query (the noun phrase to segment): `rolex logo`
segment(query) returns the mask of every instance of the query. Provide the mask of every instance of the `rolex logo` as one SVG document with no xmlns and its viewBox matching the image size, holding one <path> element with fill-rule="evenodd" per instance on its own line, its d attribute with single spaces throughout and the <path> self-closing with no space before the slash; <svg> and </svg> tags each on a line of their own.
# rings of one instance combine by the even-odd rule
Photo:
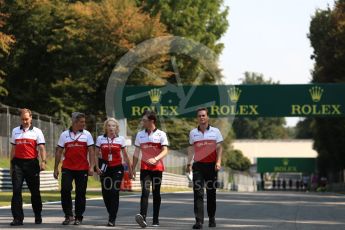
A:
<svg viewBox="0 0 345 230">
<path fill-rule="evenodd" d="M 227 90 L 229 91 L 227 91 L 231 102 L 237 102 L 239 99 L 242 91 L 238 88 L 234 87 L 231 88 Z"/>
<path fill-rule="evenodd" d="M 314 103 L 315 102 L 319 102 L 321 99 L 323 93 L 323 89 L 321 87 L 315 86 L 311 88 L 310 87 L 309 92 Z"/>
<path fill-rule="evenodd" d="M 160 90 L 156 88 L 152 89 L 148 92 L 148 93 L 150 97 L 152 103 L 155 104 L 159 103 L 159 102 L 161 98 L 161 90 Z"/>
<path fill-rule="evenodd" d="M 289 160 L 287 159 L 283 159 L 283 164 L 284 166 L 288 166 L 289 162 Z"/>
</svg>

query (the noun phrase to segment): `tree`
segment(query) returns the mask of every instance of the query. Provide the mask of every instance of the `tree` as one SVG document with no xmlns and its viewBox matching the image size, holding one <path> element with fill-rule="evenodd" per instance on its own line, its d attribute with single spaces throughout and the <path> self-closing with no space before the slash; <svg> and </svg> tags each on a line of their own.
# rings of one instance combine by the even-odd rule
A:
<svg viewBox="0 0 345 230">
<path fill-rule="evenodd" d="M 224 140 L 222 144 L 223 150 L 222 163 L 225 167 L 229 167 L 229 163 L 228 160 L 230 156 L 233 152 L 234 151 L 233 147 L 232 142 L 234 138 L 234 132 L 232 128 L 231 128 L 224 134 L 228 134 L 225 136 L 224 135 Z M 222 124 L 225 126 L 228 124 Z"/>
<path fill-rule="evenodd" d="M 60 117 L 68 117 L 71 112 L 76 110 L 85 111 L 103 120 L 105 116 L 105 91 L 109 76 L 117 61 L 131 48 L 143 41 L 156 36 L 167 35 L 164 25 L 160 23 L 158 18 L 153 17 L 140 11 L 133 1 L 128 0 L 124 1 L 116 0 L 90 1 L 71 3 L 62 0 L 32 1 L 17 0 L 8 4 L 7 10 L 11 15 L 6 29 L 14 34 L 18 41 L 11 54 L 7 63 L 9 79 L 7 83 L 11 96 L 6 99 L 7 103 L 16 106 L 24 106 L 29 104 L 31 108 L 38 112 L 51 114 Z M 25 88 L 25 94 L 21 93 Z"/>
<path fill-rule="evenodd" d="M 51 47 L 64 47 L 63 51 L 59 49 L 52 51 L 59 55 L 62 62 L 59 66 L 67 66 L 69 67 L 63 76 L 74 76 L 76 82 L 83 82 L 89 91 L 84 104 L 89 112 L 89 113 L 104 117 L 105 99 L 105 90 L 111 72 L 117 61 L 127 52 L 141 42 L 153 37 L 167 35 L 164 25 L 159 22 L 158 18 L 152 18 L 147 14 L 142 14 L 132 1 L 109 0 L 105 0 L 98 3 L 94 2 L 80 3 L 70 4 L 71 13 L 62 17 L 65 19 L 65 26 L 56 31 L 58 39 L 60 36 L 64 39 L 59 39 Z M 128 84 L 141 80 L 141 84 L 145 85 L 148 79 L 142 74 L 135 73 L 130 76 Z M 66 85 L 73 88 L 75 84 L 61 82 L 53 87 L 57 91 L 57 95 L 65 90 L 62 88 Z M 150 67 L 145 66 L 153 72 L 159 69 L 152 62 Z M 70 100 L 67 99 L 62 103 L 67 104 Z M 70 50 L 75 51 L 70 55 Z M 70 57 L 66 60 L 64 57 L 66 56 Z M 79 67 L 75 71 L 75 66 Z"/>
<path fill-rule="evenodd" d="M 239 150 L 235 150 L 237 149 L 225 153 L 224 158 L 225 166 L 226 166 L 232 169 L 240 171 L 246 171 L 250 169 L 251 163 L 249 159 L 243 155 L 243 153 Z"/>
<path fill-rule="evenodd" d="M 296 125 L 296 133 L 295 138 L 298 139 L 312 139 L 313 137 L 313 133 L 314 119 L 312 118 L 307 118 L 303 120 L 298 122 Z"/>
<path fill-rule="evenodd" d="M 151 0 L 149 1 L 137 1 L 138 7 L 145 12 L 150 14 L 154 18 L 158 17 L 161 23 L 165 25 L 168 33 L 177 36 L 185 37 L 208 47 L 217 55 L 222 51 L 223 44 L 219 42 L 221 36 L 225 33 L 228 26 L 227 16 L 228 12 L 227 8 L 222 8 L 222 0 L 205 1 L 199 0 L 193 2 L 185 0 L 177 1 L 159 0 Z M 177 83 L 198 85 L 205 84 L 216 84 L 220 82 L 222 78 L 216 62 L 212 68 L 213 74 L 202 65 L 199 60 L 195 60 L 188 56 L 171 53 L 161 58 L 166 62 L 158 62 L 165 73 L 154 74 L 161 77 L 159 82 L 157 79 L 144 81 L 137 77 L 138 81 L 130 81 L 131 84 L 154 85 L 164 85 L 168 83 L 176 84 Z M 164 119 L 164 128 L 166 129 L 170 143 L 170 148 L 184 151 L 188 145 L 188 137 L 189 131 L 197 126 L 195 119 L 180 118 L 175 120 L 169 119 Z M 228 126 L 227 122 L 223 119 L 211 120 L 213 126 L 221 127 Z M 130 129 L 136 131 L 139 124 L 138 120 L 128 120 Z M 178 73 L 175 72 L 175 67 L 178 67 Z M 200 73 L 204 73 L 201 78 Z M 225 130 L 223 132 L 227 133 L 229 131 Z M 152 63 L 152 59 L 148 61 Z"/>
<path fill-rule="evenodd" d="M 285 124 L 285 118 L 263 118 L 235 118 L 233 123 L 233 127 L 235 134 L 236 139 L 273 139 L 286 138 L 289 136 L 287 131 L 284 126 Z M 279 84 L 279 82 L 273 82 L 272 79 L 265 80 L 263 75 L 255 73 L 249 72 L 245 72 L 244 77 L 242 80 L 242 84 Z"/>
<path fill-rule="evenodd" d="M 221 37 L 226 31 L 228 24 L 227 18 L 228 12 L 228 8 L 223 6 L 223 0 L 215 0 L 207 1 L 197 0 L 192 2 L 187 0 L 174 1 L 164 0 L 150 0 L 148 1 L 139 1 L 139 4 L 143 6 L 143 9 L 148 12 L 153 16 L 160 15 L 161 22 L 165 24 L 169 32 L 174 35 L 188 37 L 207 46 L 219 54 L 220 54 L 224 46 L 223 44 L 218 42 Z"/>
<path fill-rule="evenodd" d="M 217 55 L 220 54 L 224 46 L 219 40 L 226 31 L 229 25 L 227 20 L 228 8 L 223 6 L 223 0 L 213 0 L 209 1 L 199 0 L 192 1 L 186 0 L 173 1 L 167 0 L 151 0 L 147 1 L 137 1 L 139 6 L 142 6 L 144 11 L 149 12 L 151 16 L 159 16 L 162 23 L 166 25 L 168 32 L 176 36 L 186 37 L 202 44 L 214 51 Z M 183 55 L 176 55 L 176 63 L 179 69 L 181 80 L 183 84 L 210 84 L 219 83 L 222 77 L 219 70 L 213 75 L 206 72 L 205 76 L 203 77 L 202 81 L 198 81 L 200 71 L 203 67 L 199 62 Z M 167 68 L 171 71 L 173 71 L 172 67 L 167 62 Z M 172 83 L 177 79 L 171 78 Z"/>
<path fill-rule="evenodd" d="M 5 83 L 10 95 L 3 99 L 6 104 L 19 107 L 29 107 L 36 111 L 62 118 L 67 122 L 71 112 L 76 110 L 86 112 L 93 115 L 98 122 L 105 119 L 105 93 L 107 82 L 112 70 L 120 58 L 130 50 L 142 42 L 155 37 L 170 35 L 176 35 L 191 38 L 206 45 L 219 54 L 223 45 L 218 41 L 229 25 L 226 19 L 227 9 L 222 10 L 221 1 L 196 1 L 193 5 L 185 1 L 151 1 L 138 3 L 132 0 L 99 0 L 95 1 L 55 0 L 21 0 L 13 1 L 7 0 L 4 9 L 10 16 L 4 30 L 8 34 L 13 34 L 17 41 L 3 66 L 8 76 Z M 177 78 L 171 60 L 176 60 L 182 84 L 214 84 L 220 82 L 221 78 L 217 64 L 213 64 L 216 74 L 211 74 L 201 65 L 199 61 L 183 55 L 166 54 L 154 57 L 139 65 L 132 73 L 127 81 L 127 85 L 149 85 L 162 86 L 168 82 L 176 84 Z M 183 134 L 172 120 L 166 120 L 166 125 L 173 148 L 181 149 L 188 145 L 188 130 L 195 126 L 195 119 L 181 119 L 178 126 L 183 128 Z M 140 71 L 140 67 L 144 67 L 158 77 L 152 77 Z M 128 121 L 132 131 L 138 128 L 138 121 Z M 183 16 L 179 17 L 174 12 L 175 6 L 184 11 Z M 195 81 L 203 70 L 207 74 L 199 82 Z M 155 10 L 151 12 L 150 7 Z"/>
<path fill-rule="evenodd" d="M 279 84 L 279 80 L 278 82 L 274 82 L 271 78 L 267 79 L 265 79 L 264 75 L 259 73 L 251 72 L 245 72 L 244 74 L 244 78 L 240 79 L 242 80 L 242 84 L 253 84 L 257 85 L 264 84 Z"/>
<path fill-rule="evenodd" d="M 0 69 L 0 96 L 5 96 L 8 94 L 8 90 L 3 86 L 5 81 L 4 76 L 5 78 L 6 74 L 1 68 L 3 64 L 5 57 L 9 54 L 11 46 L 15 41 L 13 35 L 10 35 L 0 31 L 0 64 L 1 62 Z M 0 0 L 0 29 L 1 29 L 5 26 L 7 18 L 8 18 L 8 14 L 2 13 L 2 9 L 4 8 L 4 4 L 5 4 L 3 0 Z"/>
<path fill-rule="evenodd" d="M 316 83 L 338 83 L 345 82 L 345 0 L 337 0 L 333 9 L 328 7 L 326 10 L 317 10 L 312 18 L 310 25 L 309 39 L 314 50 L 312 57 L 315 61 L 314 69 L 312 73 L 313 79 L 312 81 Z M 338 172 L 345 168 L 345 118 L 315 118 L 315 122 L 313 127 L 314 139 L 314 147 L 318 153 L 319 170 L 322 175 L 330 175 L 330 180 L 337 181 L 340 179 Z"/>
<path fill-rule="evenodd" d="M 53 84 L 55 79 L 51 72 L 54 67 L 47 51 L 47 45 L 52 38 L 53 25 L 56 13 L 54 5 L 51 1 L 37 1 L 33 0 L 29 1 L 17 0 L 19 1 L 7 1 L 6 12 L 10 14 L 5 30 L 15 36 L 17 41 L 13 47 L 12 51 L 4 65 L 8 76 L 6 81 L 6 85 L 9 90 L 9 96 L 5 99 L 5 103 L 18 107 L 29 107 L 34 110 L 39 112 L 52 114 L 50 110 L 56 108 L 49 103 L 51 89 L 50 84 Z"/>
</svg>

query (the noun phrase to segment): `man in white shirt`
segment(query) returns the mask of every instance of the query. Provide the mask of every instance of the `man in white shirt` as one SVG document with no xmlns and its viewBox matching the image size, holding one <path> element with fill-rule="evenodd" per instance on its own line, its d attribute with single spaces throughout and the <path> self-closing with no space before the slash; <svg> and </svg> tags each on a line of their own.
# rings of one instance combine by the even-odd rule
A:
<svg viewBox="0 0 345 230">
<path fill-rule="evenodd" d="M 209 227 L 216 227 L 215 217 L 216 209 L 216 199 L 217 177 L 217 172 L 221 169 L 222 147 L 223 138 L 218 128 L 213 127 L 209 125 L 208 108 L 199 108 L 197 112 L 198 127 L 190 131 L 189 142 L 191 146 L 188 149 L 188 161 L 186 169 L 186 172 L 193 172 L 193 181 L 194 203 L 194 211 L 196 222 L 192 229 L 202 229 L 204 220 L 204 187 L 206 187 L 207 201 L 207 209 L 209 220 Z M 193 157 L 195 162 L 192 164 Z"/>
<path fill-rule="evenodd" d="M 163 159 L 168 153 L 168 140 L 165 132 L 156 128 L 156 122 L 157 120 L 156 113 L 152 111 L 145 111 L 142 117 L 143 125 L 145 129 L 141 131 L 136 135 L 135 146 L 135 150 L 133 158 L 133 172 L 135 176 L 135 170 L 139 157 L 140 151 L 142 155 L 141 162 L 140 178 L 142 191 L 140 206 L 140 214 L 137 214 L 135 218 L 137 223 L 143 228 L 147 227 L 146 218 L 150 189 L 150 185 L 152 182 L 153 194 L 153 220 L 152 227 L 159 227 L 159 215 L 161 200 L 160 190 L 162 181 L 162 176 L 164 169 Z"/>
<path fill-rule="evenodd" d="M 55 162 L 54 177 L 58 180 L 59 171 L 58 167 L 63 153 L 64 156 L 61 171 L 62 171 L 61 182 L 61 203 L 65 215 L 65 219 L 62 224 L 65 225 L 70 225 L 74 220 L 74 225 L 80 225 L 82 222 L 86 204 L 86 193 L 88 177 L 93 175 L 94 169 L 94 141 L 89 131 L 85 130 L 85 114 L 77 112 L 73 112 L 72 115 L 72 126 L 61 134 L 57 145 L 55 156 Z M 71 193 L 73 186 L 73 180 L 75 183 L 75 189 L 76 193 L 75 202 L 75 218 L 73 214 L 73 207 Z"/>
<path fill-rule="evenodd" d="M 42 219 L 41 214 L 42 208 L 42 204 L 40 192 L 40 171 L 45 170 L 46 166 L 46 159 L 45 140 L 42 131 L 32 125 L 32 112 L 28 109 L 20 109 L 20 115 L 22 123 L 21 125 L 13 129 L 11 141 L 12 146 L 11 153 L 11 173 L 13 189 L 13 194 L 11 204 L 11 209 L 13 217 L 14 218 L 10 225 L 15 226 L 23 225 L 24 213 L 23 214 L 22 189 L 23 181 L 25 180 L 30 191 L 32 207 L 35 215 L 35 224 L 42 224 Z M 41 159 L 41 164 L 38 159 L 40 155 Z"/>
</svg>

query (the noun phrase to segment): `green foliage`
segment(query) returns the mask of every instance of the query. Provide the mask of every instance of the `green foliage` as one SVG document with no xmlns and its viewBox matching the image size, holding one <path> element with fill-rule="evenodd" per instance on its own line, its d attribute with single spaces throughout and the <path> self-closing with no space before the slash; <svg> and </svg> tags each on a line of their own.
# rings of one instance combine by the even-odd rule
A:
<svg viewBox="0 0 345 230">
<path fill-rule="evenodd" d="M 6 73 L 2 70 L 3 64 L 7 55 L 9 54 L 11 46 L 15 42 L 13 34 L 12 36 L 1 31 L 0 32 L 0 96 L 6 96 L 8 93 L 8 91 L 4 86 L 5 79 Z M 1 12 L 4 10 L 2 10 L 5 6 L 4 0 L 0 0 L 0 29 L 1 29 L 6 25 L 7 17 L 8 19 L 8 14 Z"/>
<path fill-rule="evenodd" d="M 185 0 L 174 1 L 166 0 L 150 0 L 148 1 L 143 1 L 141 4 L 144 10 L 148 12 L 153 16 L 160 15 L 161 22 L 165 24 L 169 32 L 177 36 L 181 36 L 190 38 L 207 46 L 219 54 L 224 46 L 224 44 L 217 42 L 226 31 L 228 24 L 227 17 L 229 8 L 223 7 L 223 0 L 213 0 L 209 1 L 197 0 L 193 1 Z"/>
<path fill-rule="evenodd" d="M 287 134 L 287 138 L 290 139 L 295 139 L 296 137 L 296 127 L 285 127 L 286 132 Z"/>
<path fill-rule="evenodd" d="M 207 46 L 217 54 L 221 52 L 223 44 L 219 43 L 219 39 L 225 32 L 228 26 L 227 16 L 228 9 L 222 7 L 222 1 L 194 1 L 193 3 L 186 1 L 144 1 L 122 0 L 73 1 L 55 0 L 23 0 L 13 1 L 7 0 L 5 5 L 0 10 L 10 16 L 3 28 L 5 33 L 16 37 L 16 42 L 1 68 L 7 73 L 5 84 L 9 94 L 7 97 L 1 97 L 2 102 L 17 107 L 27 107 L 38 112 L 55 116 L 63 120 L 65 124 L 69 123 L 69 117 L 72 111 L 82 111 L 94 116 L 89 126 L 94 127 L 93 122 L 105 119 L 105 91 L 111 71 L 122 56 L 142 42 L 155 37 L 170 35 L 175 35 L 189 38 Z M 220 72 L 216 63 L 212 63 L 212 71 L 216 73 L 212 75 L 199 61 L 193 59 L 186 55 L 165 54 L 150 58 L 136 67 L 128 79 L 127 85 L 152 85 L 161 86 L 168 83 L 197 84 L 215 84 L 221 81 Z M 172 149 L 184 149 L 188 144 L 188 136 L 189 130 L 196 126 L 194 119 L 179 119 L 178 121 L 166 120 L 164 129 L 168 131 Z M 138 127 L 138 121 L 129 121 L 129 126 L 132 132 L 136 131 Z M 144 67 L 150 74 L 141 71 Z M 178 73 L 175 72 L 175 65 L 178 69 Z M 201 72 L 205 74 L 200 77 Z"/>
<path fill-rule="evenodd" d="M 244 78 L 240 79 L 242 80 L 242 84 L 254 84 L 258 85 L 263 84 L 279 84 L 279 80 L 278 82 L 274 82 L 271 78 L 269 79 L 265 79 L 264 75 L 260 73 L 252 72 L 245 72 L 244 74 Z"/>
<path fill-rule="evenodd" d="M 237 139 L 281 139 L 288 138 L 289 136 L 288 132 L 284 126 L 285 124 L 285 118 L 263 118 L 235 118 L 233 124 L 233 128 Z M 242 80 L 242 84 L 279 84 L 279 82 L 273 82 L 272 79 L 265 80 L 263 75 L 261 74 L 246 72 Z"/>
<path fill-rule="evenodd" d="M 342 1 L 337 1 L 334 9 L 318 10 L 313 17 L 310 26 L 309 38 L 314 51 L 312 57 L 315 61 L 316 65 L 313 71 L 313 82 L 344 82 L 345 62 L 345 13 L 345 3 Z"/>
<path fill-rule="evenodd" d="M 315 61 L 313 73 L 313 82 L 318 82 L 322 83 L 329 82 L 336 83 L 345 82 L 345 1 L 340 0 L 335 3 L 334 9 L 317 10 L 312 18 L 310 29 L 309 38 L 314 51 L 312 57 Z M 324 175 L 339 171 L 345 168 L 345 118 L 335 118 L 331 119 L 323 118 L 316 118 L 313 126 L 314 146 L 318 153 L 319 172 Z"/>
<path fill-rule="evenodd" d="M 165 24 L 169 33 L 178 36 L 185 37 L 202 44 L 214 51 L 216 55 L 220 54 L 224 46 L 219 40 L 226 31 L 228 27 L 228 22 L 227 18 L 228 12 L 228 8 L 224 7 L 222 0 L 213 0 L 209 1 L 199 0 L 192 1 L 186 0 L 173 1 L 167 0 L 151 0 L 147 1 L 137 1 L 139 6 L 142 6 L 144 11 L 148 12 L 153 16 L 159 16 L 162 23 Z M 220 71 L 216 65 L 214 68 L 215 74 L 211 74 L 206 71 L 201 80 L 199 73 L 203 70 L 203 66 L 198 61 L 184 55 L 176 55 L 176 65 L 178 66 L 180 81 L 185 84 L 213 84 L 221 81 L 221 76 Z M 167 63 L 166 67 L 168 71 L 173 71 L 172 66 Z M 170 82 L 175 83 L 177 79 L 169 78 Z"/>
<path fill-rule="evenodd" d="M 313 137 L 313 128 L 315 124 L 314 123 L 314 119 L 312 118 L 307 118 L 303 120 L 298 122 L 296 125 L 296 134 L 295 138 L 298 139 L 312 139 Z"/>
<path fill-rule="evenodd" d="M 333 119 L 325 118 L 315 118 L 315 125 L 313 130 L 314 134 L 314 147 L 318 153 L 318 163 L 320 172 L 324 175 L 328 172 L 336 172 L 345 168 L 345 147 L 344 143 L 345 135 L 345 118 L 331 118 Z"/>
<path fill-rule="evenodd" d="M 6 9 L 10 16 L 5 30 L 16 36 L 17 42 L 12 51 L 5 66 L 8 74 L 7 83 L 10 95 L 6 98 L 5 103 L 20 107 L 29 107 L 36 111 L 54 115 L 60 118 L 66 117 L 73 111 L 77 110 L 100 116 L 104 116 L 105 91 L 109 76 L 118 59 L 137 44 L 147 39 L 157 36 L 165 35 L 165 27 L 159 20 L 141 12 L 131 0 L 122 1 L 118 0 L 90 1 L 71 3 L 55 0 L 37 1 L 33 0 L 29 1 L 19 0 L 8 3 Z M 25 94 L 21 93 L 25 90 Z"/>
<path fill-rule="evenodd" d="M 318 187 L 316 190 L 316 192 L 327 192 L 327 187 Z"/>
<path fill-rule="evenodd" d="M 240 150 L 236 150 L 236 149 L 225 153 L 224 156 L 224 162 L 226 167 L 230 167 L 232 169 L 240 171 L 245 171 L 249 170 L 251 163 L 249 159 L 243 155 L 243 154 Z"/>
<path fill-rule="evenodd" d="M 222 145 L 223 149 L 222 164 L 225 166 L 230 167 L 228 166 L 227 165 L 227 160 L 229 157 L 229 156 L 233 150 L 232 142 L 234 139 L 234 130 L 231 128 L 229 128 L 229 129 L 222 132 L 224 140 Z M 223 119 L 223 124 L 219 126 L 222 127 L 220 128 L 225 127 L 229 125 L 227 123 L 230 121 L 224 120 Z"/>
<path fill-rule="evenodd" d="M 161 1 L 152 0 L 150 1 L 137 1 L 138 6 L 145 12 L 148 12 L 153 17 L 159 17 L 161 22 L 166 26 L 168 33 L 177 36 L 185 37 L 205 45 L 219 55 L 224 45 L 218 42 L 221 37 L 226 31 L 228 24 L 227 18 L 228 10 L 227 8 L 222 9 L 222 1 L 204 1 L 200 0 L 196 1 L 169 1 L 165 0 Z M 214 84 L 220 82 L 221 78 L 220 72 L 217 66 L 212 66 L 213 75 L 200 62 L 200 60 L 196 60 L 186 55 L 172 53 L 163 56 L 148 60 L 144 65 L 145 67 L 149 65 L 150 69 L 154 69 L 153 74 L 161 78 L 151 78 L 134 73 L 136 76 L 129 79 L 128 83 L 135 85 L 139 84 L 144 85 L 164 85 L 168 83 L 176 84 L 176 83 L 200 85 L 201 84 Z M 189 131 L 197 126 L 195 119 L 180 118 L 172 120 L 166 119 L 157 125 L 167 132 L 170 143 L 170 148 L 185 151 L 188 145 Z M 134 134 L 138 127 L 139 122 L 133 120 L 129 122 L 130 131 Z M 212 121 L 212 125 L 219 127 L 217 123 Z M 152 65 L 159 65 L 159 68 L 152 68 Z M 161 58 L 159 62 L 154 62 L 156 58 Z M 229 126 L 228 123 L 221 126 Z"/>
</svg>

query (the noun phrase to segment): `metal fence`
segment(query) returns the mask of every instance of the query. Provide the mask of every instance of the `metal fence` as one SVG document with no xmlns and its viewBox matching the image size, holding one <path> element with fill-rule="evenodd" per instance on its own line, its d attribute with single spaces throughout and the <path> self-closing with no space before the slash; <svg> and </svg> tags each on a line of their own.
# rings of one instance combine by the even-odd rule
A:
<svg viewBox="0 0 345 230">
<path fill-rule="evenodd" d="M 18 108 L 7 106 L 0 103 L 0 157 L 8 157 L 10 153 L 10 141 L 13 128 L 20 126 L 21 122 Z M 57 142 L 62 131 L 63 127 L 58 120 L 52 117 L 46 115 L 42 115 L 35 112 L 32 112 L 33 121 L 33 125 L 41 129 L 44 135 L 46 143 L 46 149 L 48 154 L 53 155 Z"/>
<path fill-rule="evenodd" d="M 237 171 L 227 168 L 228 169 L 224 170 L 225 174 L 228 174 L 228 182 L 227 188 L 230 190 L 242 192 L 253 192 L 257 191 L 257 178 L 256 176 L 246 172 L 243 172 Z"/>
</svg>

